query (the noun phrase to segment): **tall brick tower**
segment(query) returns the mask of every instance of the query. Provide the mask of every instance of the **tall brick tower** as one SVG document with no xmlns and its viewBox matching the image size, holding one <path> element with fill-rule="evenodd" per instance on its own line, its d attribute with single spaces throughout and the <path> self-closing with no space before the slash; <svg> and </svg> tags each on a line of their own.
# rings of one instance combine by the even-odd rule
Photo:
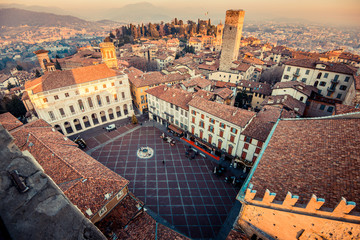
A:
<svg viewBox="0 0 360 240">
<path fill-rule="evenodd" d="M 116 56 L 115 47 L 113 43 L 108 41 L 103 41 L 105 42 L 99 43 L 102 55 L 102 59 L 105 64 L 110 68 L 117 68 L 117 60 Z"/>
<path fill-rule="evenodd" d="M 40 50 L 35 51 L 32 53 L 36 54 L 37 57 L 41 68 L 43 73 L 47 71 L 47 67 L 46 65 L 51 62 L 48 54 L 49 52 L 49 51 L 42 49 Z"/>
<path fill-rule="evenodd" d="M 222 48 L 221 53 L 219 71 L 230 72 L 231 65 L 234 60 L 237 60 L 240 44 L 244 19 L 245 11 L 241 10 L 227 10 L 226 13 L 225 25 L 223 33 L 222 44 Z"/>
</svg>

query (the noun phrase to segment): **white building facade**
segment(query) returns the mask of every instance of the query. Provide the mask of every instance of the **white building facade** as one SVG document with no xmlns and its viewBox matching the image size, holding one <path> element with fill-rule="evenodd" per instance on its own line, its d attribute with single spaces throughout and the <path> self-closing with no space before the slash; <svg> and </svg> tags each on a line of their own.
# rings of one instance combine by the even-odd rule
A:
<svg viewBox="0 0 360 240">
<path fill-rule="evenodd" d="M 27 86 L 26 89 L 37 113 L 39 118 L 43 119 L 65 135 L 70 135 L 84 131 L 103 124 L 126 118 L 133 115 L 132 101 L 130 93 L 129 81 L 127 75 L 123 74 L 98 79 L 89 81 L 84 80 L 83 82 L 69 85 L 45 91 L 37 91 L 38 85 L 31 86 Z M 89 66 L 90 68 L 96 66 Z"/>
</svg>

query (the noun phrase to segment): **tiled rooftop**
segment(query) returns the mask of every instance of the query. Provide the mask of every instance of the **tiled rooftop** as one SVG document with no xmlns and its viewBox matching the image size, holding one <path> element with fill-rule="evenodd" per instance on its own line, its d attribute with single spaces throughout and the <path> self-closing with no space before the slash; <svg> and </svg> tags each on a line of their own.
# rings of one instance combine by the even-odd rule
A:
<svg viewBox="0 0 360 240">
<path fill-rule="evenodd" d="M 274 89 L 292 88 L 306 95 L 306 96 L 310 96 L 312 92 L 318 92 L 318 90 L 316 87 L 309 85 L 307 85 L 301 82 L 295 81 L 290 81 L 286 82 L 279 82 L 275 84 Z"/>
<path fill-rule="evenodd" d="M 304 114 L 305 108 L 306 107 L 305 103 L 302 102 L 298 100 L 287 94 L 284 95 L 272 96 L 270 96 L 266 97 L 264 101 L 260 104 L 263 105 L 276 105 L 280 106 L 281 105 L 289 109 L 294 111 L 301 116 Z"/>
<path fill-rule="evenodd" d="M 288 61 L 284 63 L 284 64 L 292 66 L 296 66 L 301 67 L 315 69 L 317 64 L 322 64 L 326 66 L 324 70 L 326 71 L 335 72 L 352 75 L 356 73 L 356 69 L 353 67 L 343 63 L 334 63 L 317 61 L 316 59 L 292 59 Z"/>
<path fill-rule="evenodd" d="M 69 70 L 49 72 L 46 73 L 41 77 L 31 81 L 27 81 L 25 84 L 26 91 L 32 89 L 35 94 L 40 92 L 47 91 L 63 87 L 74 85 L 106 78 L 111 77 L 118 75 L 114 70 L 110 69 L 104 64 L 98 64 L 100 65 L 95 65 L 78 68 L 73 69 Z"/>
<path fill-rule="evenodd" d="M 338 119 L 325 118 L 321 119 L 280 120 L 259 163 L 251 180 L 257 193 L 257 196 L 263 196 L 266 189 L 268 189 L 276 194 L 275 200 L 283 201 L 288 191 L 295 195 L 299 196 L 298 204 L 307 204 L 313 193 L 319 198 L 326 199 L 323 207 L 334 209 L 343 196 L 348 201 L 354 201 L 357 205 L 353 211 L 359 212 L 360 194 L 360 119 Z"/>
<path fill-rule="evenodd" d="M 210 101 L 208 101 L 205 99 L 198 97 L 195 98 L 189 102 L 189 106 L 199 109 L 215 116 L 221 119 L 225 120 L 234 124 L 241 127 L 245 127 L 248 122 L 250 121 L 253 116 L 255 116 L 255 113 L 253 112 L 238 108 L 232 106 Z"/>
<path fill-rule="evenodd" d="M 186 88 L 193 87 L 197 86 L 201 88 L 204 88 L 210 85 L 211 85 L 211 81 L 204 78 L 198 77 L 196 78 L 194 78 L 189 80 L 182 83 Z"/>
<path fill-rule="evenodd" d="M 146 203 L 145 207 L 156 213 L 173 225 L 181 232 L 192 238 L 199 239 L 207 239 L 215 237 L 226 218 L 235 201 L 238 189 L 213 174 L 213 169 L 217 164 L 208 159 L 204 160 L 199 156 L 192 160 L 187 159 L 184 154 L 186 147 L 183 143 L 179 142 L 173 147 L 163 141 L 160 137 L 162 132 L 155 128 L 149 127 L 143 127 L 116 140 L 91 153 L 93 157 L 130 181 L 129 189 L 141 200 Z M 155 155 L 149 159 L 139 159 L 136 154 L 138 147 L 149 146 L 154 149 Z M 153 232 L 150 226 L 149 232 Z M 172 237 L 168 239 L 177 239 Z"/>
<path fill-rule="evenodd" d="M 24 124 L 20 121 L 10 113 L 8 112 L 6 113 L 0 114 L 0 124 L 3 125 L 4 128 L 9 131 L 18 127 Z"/>
</svg>

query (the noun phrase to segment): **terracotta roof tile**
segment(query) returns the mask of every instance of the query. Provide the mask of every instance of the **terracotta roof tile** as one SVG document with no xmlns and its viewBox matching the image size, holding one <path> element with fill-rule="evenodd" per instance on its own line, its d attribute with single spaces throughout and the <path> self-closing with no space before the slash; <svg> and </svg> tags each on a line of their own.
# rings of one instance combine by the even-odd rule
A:
<svg viewBox="0 0 360 240">
<path fill-rule="evenodd" d="M 32 89 L 34 93 L 36 93 L 73 85 L 97 80 L 115 76 L 118 75 L 114 70 L 110 69 L 104 64 L 98 64 L 100 65 L 95 65 L 77 68 L 69 70 L 61 71 L 48 72 L 41 77 L 32 81 L 25 82 L 25 87 L 27 91 Z"/>
<path fill-rule="evenodd" d="M 305 103 L 302 102 L 298 100 L 287 94 L 286 95 L 270 96 L 266 97 L 262 104 L 260 105 L 281 105 L 287 110 L 292 110 L 294 111 L 301 116 L 304 114 L 305 108 L 306 107 Z"/>
<path fill-rule="evenodd" d="M 343 105 L 345 104 L 340 104 L 336 103 L 335 106 L 335 115 L 350 113 L 355 112 L 360 112 L 360 108 L 357 108 L 353 106 Z"/>
<path fill-rule="evenodd" d="M 42 120 L 38 120 L 14 130 L 11 133 L 15 139 L 16 145 L 22 150 L 27 150 L 31 153 L 44 169 L 44 170 L 64 192 L 67 197 L 82 211 L 85 216 L 90 217 L 85 213 L 89 207 L 93 213 L 97 213 L 108 200 L 104 199 L 105 194 L 110 193 L 114 195 L 127 185 L 128 181 L 104 166 L 81 150 L 77 148 L 77 144 L 68 139 L 58 132 Z"/>
<path fill-rule="evenodd" d="M 231 97 L 231 96 L 233 93 L 233 91 L 227 88 L 218 88 L 214 90 L 213 93 L 217 95 L 223 99 L 227 99 L 227 98 Z"/>
<path fill-rule="evenodd" d="M 291 59 L 284 63 L 284 64 L 292 66 L 296 66 L 301 67 L 314 69 L 316 68 L 316 64 L 320 63 L 326 66 L 324 70 L 327 71 L 340 73 L 352 75 L 357 72 L 355 68 L 345 64 L 341 63 L 324 62 L 316 60 L 317 59 Z"/>
<path fill-rule="evenodd" d="M 290 88 L 294 89 L 304 94 L 309 97 L 309 95 L 310 97 L 312 92 L 318 92 L 318 90 L 316 87 L 309 85 L 307 85 L 301 82 L 295 81 L 290 81 L 286 82 L 280 82 L 276 83 L 273 89 L 277 89 Z"/>
<path fill-rule="evenodd" d="M 210 101 L 207 100 L 199 97 L 195 98 L 189 102 L 189 106 L 199 109 L 215 116 L 224 120 L 232 123 L 243 128 L 247 125 L 250 120 L 255 116 L 255 113 L 250 111 L 219 103 Z"/>
<path fill-rule="evenodd" d="M 159 86 L 150 89 L 146 91 L 147 93 L 165 101 L 173 104 L 186 110 L 188 110 L 188 104 L 193 98 L 193 94 L 184 90 L 165 86 Z"/>
<path fill-rule="evenodd" d="M 198 78 L 194 78 L 189 80 L 182 83 L 186 88 L 193 87 L 197 86 L 201 88 L 205 88 L 210 85 L 211 85 L 211 81 L 204 78 L 196 77 Z"/>
<path fill-rule="evenodd" d="M 266 83 L 257 82 L 246 80 L 241 80 L 238 85 L 239 87 L 243 87 L 250 88 L 253 92 L 262 94 L 267 96 L 271 95 L 272 89 L 271 90 L 271 85 Z"/>
<path fill-rule="evenodd" d="M 353 211 L 359 212 L 360 206 L 360 119 L 345 119 L 323 118 L 321 119 L 312 119 L 280 120 L 259 163 L 251 180 L 254 185 L 253 189 L 257 191 L 257 196 L 262 197 L 266 189 L 276 193 L 275 201 L 283 201 L 288 191 L 295 195 L 299 196 L 298 204 L 307 204 L 313 193 L 319 198 L 326 199 L 323 207 L 334 208 L 340 201 L 342 196 L 348 201 L 352 201 L 356 203 L 356 207 Z"/>
<path fill-rule="evenodd" d="M 0 123 L 5 129 L 9 131 L 23 125 L 23 123 L 13 116 L 11 113 L 7 112 L 7 113 L 0 114 Z"/>
<path fill-rule="evenodd" d="M 204 90 L 201 89 L 199 90 L 198 91 L 193 93 L 194 98 L 195 97 L 199 97 L 203 98 L 207 100 L 211 100 L 213 98 L 214 94 L 215 93 Z"/>
<path fill-rule="evenodd" d="M 242 132 L 241 134 L 261 141 L 264 142 L 268 136 L 272 128 L 276 122 L 280 117 L 281 116 L 282 108 L 278 107 L 270 106 L 265 106 L 252 120 L 248 125 Z"/>
</svg>

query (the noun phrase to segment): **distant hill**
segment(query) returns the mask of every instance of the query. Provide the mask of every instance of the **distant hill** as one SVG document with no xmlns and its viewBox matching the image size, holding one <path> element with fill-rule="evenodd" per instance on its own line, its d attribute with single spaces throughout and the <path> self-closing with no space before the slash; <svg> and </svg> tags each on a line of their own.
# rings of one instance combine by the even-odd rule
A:
<svg viewBox="0 0 360 240">
<path fill-rule="evenodd" d="M 0 26 L 11 27 L 16 27 L 24 25 L 40 27 L 53 27 L 90 28 L 97 27 L 97 25 L 92 22 L 86 21 L 79 18 L 68 15 L 59 15 L 48 13 L 35 12 L 31 11 L 13 8 L 5 8 L 0 10 Z"/>
<path fill-rule="evenodd" d="M 154 6 L 153 4 L 146 2 L 140 2 L 138 3 L 125 5 L 124 7 L 111 9 L 105 12 L 108 19 L 126 22 L 138 22 L 136 23 L 142 22 L 146 23 L 147 22 L 153 22 L 168 21 L 172 19 L 171 14 L 167 15 L 168 11 L 160 7 Z"/>
</svg>

